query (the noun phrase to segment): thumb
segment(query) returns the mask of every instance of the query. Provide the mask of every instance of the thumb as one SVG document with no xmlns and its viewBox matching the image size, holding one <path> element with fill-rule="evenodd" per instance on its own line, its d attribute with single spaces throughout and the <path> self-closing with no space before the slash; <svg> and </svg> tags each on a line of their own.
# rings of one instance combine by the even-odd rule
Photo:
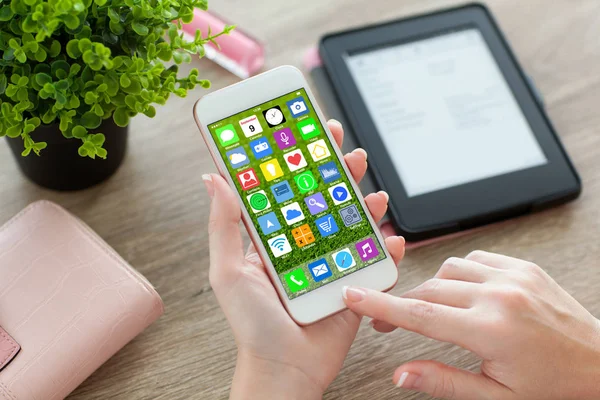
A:
<svg viewBox="0 0 600 400">
<path fill-rule="evenodd" d="M 214 174 L 203 175 L 203 179 L 207 188 L 211 201 L 210 214 L 208 227 L 210 252 L 210 280 L 213 287 L 232 282 L 237 275 L 238 269 L 242 264 L 244 258 L 243 243 L 239 227 L 241 216 L 241 211 L 238 199 L 228 184 L 221 176 Z"/>
<path fill-rule="evenodd" d="M 454 368 L 435 361 L 415 361 L 403 365 L 396 370 L 394 376 L 394 381 L 398 387 L 428 394 L 435 398 L 450 400 L 506 399 L 508 394 L 504 392 L 510 390 L 482 374 Z"/>
</svg>

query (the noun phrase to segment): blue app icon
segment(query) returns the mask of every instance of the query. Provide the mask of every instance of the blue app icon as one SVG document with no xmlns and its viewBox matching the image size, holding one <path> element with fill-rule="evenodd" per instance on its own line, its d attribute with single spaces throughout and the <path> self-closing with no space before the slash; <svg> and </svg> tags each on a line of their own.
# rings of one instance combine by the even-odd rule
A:
<svg viewBox="0 0 600 400">
<path fill-rule="evenodd" d="M 298 97 L 286 103 L 293 117 L 297 118 L 298 117 L 309 113 L 309 111 L 303 98 L 302 97 Z"/>
<path fill-rule="evenodd" d="M 321 175 L 325 183 L 329 183 L 339 179 L 341 175 L 337 166 L 335 162 L 328 162 L 318 167 L 319 172 Z"/>
<path fill-rule="evenodd" d="M 257 139 L 250 142 L 250 146 L 255 157 L 255 158 L 260 159 L 268 156 L 274 153 L 267 139 L 263 137 L 258 139 Z"/>
<path fill-rule="evenodd" d="M 227 151 L 226 155 L 230 163 L 233 168 L 237 168 L 249 164 L 249 159 L 243 147 L 240 146 L 234 149 Z"/>
<path fill-rule="evenodd" d="M 335 199 L 339 201 L 342 201 L 346 199 L 348 195 L 348 193 L 346 189 L 342 187 L 338 187 L 340 188 L 335 188 L 332 192 Z"/>
<path fill-rule="evenodd" d="M 356 266 L 356 262 L 352 254 L 348 248 L 346 248 L 333 254 L 332 257 L 338 270 L 342 272 L 355 266 Z"/>
<path fill-rule="evenodd" d="M 321 281 L 332 276 L 331 270 L 328 264 L 324 258 L 323 258 L 308 264 L 308 267 L 312 275 L 315 282 Z"/>
<path fill-rule="evenodd" d="M 335 221 L 335 220 L 331 214 L 328 214 L 315 220 L 315 223 L 322 237 L 325 237 L 337 233 L 339 229 Z"/>
<path fill-rule="evenodd" d="M 271 190 L 277 202 L 277 203 L 281 203 L 291 199 L 294 197 L 294 194 L 288 182 L 289 181 L 284 181 L 271 186 Z"/>
<path fill-rule="evenodd" d="M 346 184 L 343 182 L 329 188 L 328 190 L 331 197 L 335 205 L 341 204 L 349 200 L 351 197 L 347 188 Z"/>
<path fill-rule="evenodd" d="M 257 218 L 259 224 L 263 234 L 268 235 L 281 229 L 281 226 L 274 212 L 269 213 L 264 215 Z"/>
</svg>

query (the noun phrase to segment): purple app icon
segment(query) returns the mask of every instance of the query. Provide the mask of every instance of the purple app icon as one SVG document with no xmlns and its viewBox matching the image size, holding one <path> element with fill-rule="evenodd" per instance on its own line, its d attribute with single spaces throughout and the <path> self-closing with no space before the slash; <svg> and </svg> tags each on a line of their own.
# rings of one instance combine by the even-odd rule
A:
<svg viewBox="0 0 600 400">
<path fill-rule="evenodd" d="M 280 149 L 284 149 L 296 145 L 296 140 L 290 128 L 286 127 L 284 129 L 274 132 L 274 138 L 277 144 Z"/>
<path fill-rule="evenodd" d="M 358 253 L 362 261 L 367 261 L 379 255 L 379 252 L 372 238 L 369 238 L 357 243 L 355 246 Z"/>
<path fill-rule="evenodd" d="M 311 214 L 314 215 L 324 211 L 328 209 L 328 206 L 321 192 L 315 194 L 305 198 L 305 202 Z"/>
</svg>

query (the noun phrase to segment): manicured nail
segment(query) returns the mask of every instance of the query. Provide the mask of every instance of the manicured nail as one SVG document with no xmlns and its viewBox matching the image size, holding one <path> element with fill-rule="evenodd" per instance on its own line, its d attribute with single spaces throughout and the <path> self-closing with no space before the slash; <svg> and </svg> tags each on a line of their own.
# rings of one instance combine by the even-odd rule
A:
<svg viewBox="0 0 600 400">
<path fill-rule="evenodd" d="M 368 155 L 366 151 L 364 149 L 360 148 L 357 148 L 353 150 L 353 152 L 362 153 L 364 156 L 365 160 L 367 159 Z"/>
<path fill-rule="evenodd" d="M 343 298 L 352 302 L 358 302 L 363 300 L 366 295 L 366 293 L 364 290 L 352 287 L 344 286 L 342 290 L 343 292 Z"/>
<path fill-rule="evenodd" d="M 396 385 L 399 388 L 417 390 L 420 388 L 422 382 L 422 378 L 419 374 L 406 372 L 403 372 L 400 376 Z"/>
<path fill-rule="evenodd" d="M 202 177 L 204 183 L 206 187 L 209 196 L 212 200 L 212 198 L 214 194 L 214 184 L 212 178 L 212 176 L 208 174 L 203 174 Z"/>
<path fill-rule="evenodd" d="M 330 123 L 334 123 L 332 124 L 336 125 L 341 128 L 342 126 L 342 125 L 338 120 L 334 119 L 330 119 L 329 122 Z"/>
<path fill-rule="evenodd" d="M 402 388 L 406 381 L 409 376 L 409 373 L 407 372 L 403 372 L 400 377 L 396 385 L 398 388 Z"/>
<path fill-rule="evenodd" d="M 387 203 L 388 201 L 389 203 L 389 194 L 387 192 L 383 191 L 379 191 L 378 194 L 384 197 L 385 197 Z"/>
</svg>

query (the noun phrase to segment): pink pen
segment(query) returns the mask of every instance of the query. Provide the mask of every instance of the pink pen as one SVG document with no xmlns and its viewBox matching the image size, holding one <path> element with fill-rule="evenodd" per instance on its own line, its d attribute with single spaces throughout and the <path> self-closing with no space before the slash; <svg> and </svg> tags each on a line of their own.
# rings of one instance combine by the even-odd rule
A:
<svg viewBox="0 0 600 400">
<path fill-rule="evenodd" d="M 260 71 L 264 64 L 264 48 L 263 44 L 243 31 L 238 26 L 228 35 L 222 35 L 215 40 L 219 45 L 219 49 L 211 43 L 205 44 L 205 56 L 209 59 L 241 78 L 244 79 L 255 74 Z M 183 25 L 182 30 L 188 35 L 194 36 L 197 30 L 201 30 L 203 38 L 207 36 L 209 26 L 213 34 L 221 32 L 227 23 L 221 18 L 208 12 L 196 9 L 194 19 L 188 24 Z"/>
</svg>

